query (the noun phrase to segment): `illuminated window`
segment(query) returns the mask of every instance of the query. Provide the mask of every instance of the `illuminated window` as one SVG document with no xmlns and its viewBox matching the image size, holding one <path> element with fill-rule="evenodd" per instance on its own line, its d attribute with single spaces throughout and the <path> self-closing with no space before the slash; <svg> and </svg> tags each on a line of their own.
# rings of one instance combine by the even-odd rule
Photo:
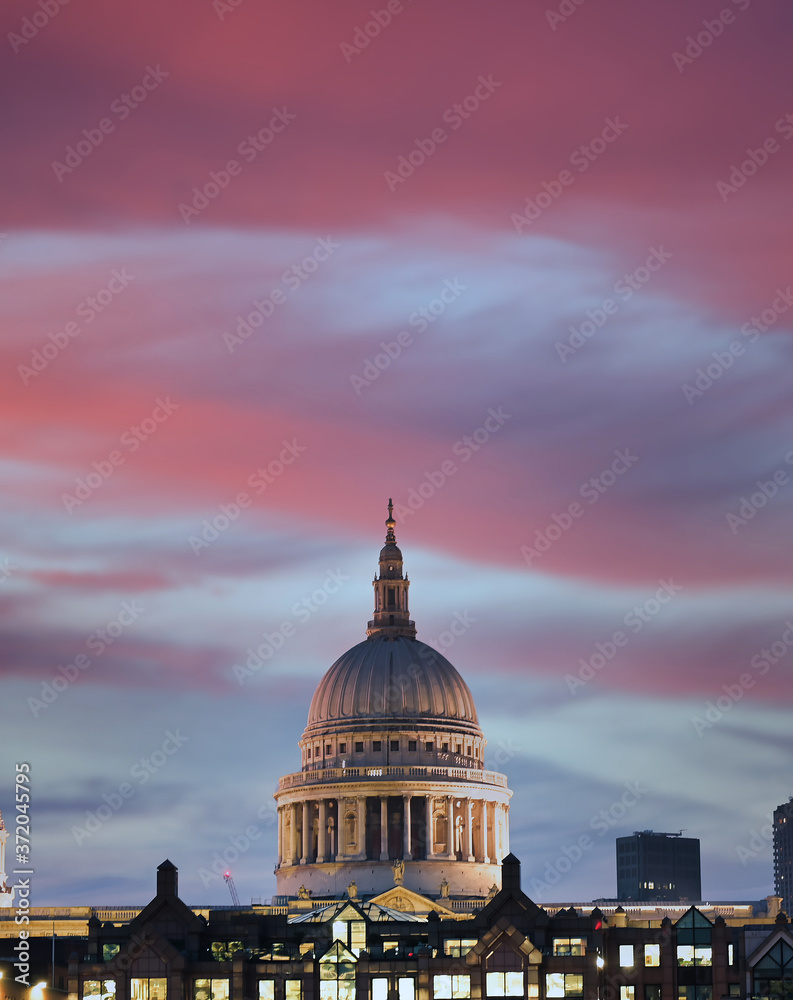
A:
<svg viewBox="0 0 793 1000">
<path fill-rule="evenodd" d="M 167 990 L 167 982 L 166 978 L 132 978 L 130 981 L 130 1000 L 166 1000 Z"/>
<path fill-rule="evenodd" d="M 228 978 L 204 979 L 203 978 L 194 980 L 193 996 L 194 1000 L 228 1000 L 229 994 L 229 982 Z"/>
<path fill-rule="evenodd" d="M 647 984 L 644 988 L 644 1000 L 661 1000 L 661 988 L 660 984 Z"/>
<path fill-rule="evenodd" d="M 563 973 L 550 973 L 546 975 L 546 998 L 579 997 L 583 997 L 583 975 Z"/>
<path fill-rule="evenodd" d="M 644 963 L 646 967 L 656 967 L 660 966 L 660 944 L 644 944 Z"/>
<path fill-rule="evenodd" d="M 520 996 L 524 995 L 522 972 L 486 972 L 486 987 L 488 996 L 493 997 Z"/>
<path fill-rule="evenodd" d="M 354 955 L 337 940 L 329 951 L 320 960 L 320 987 L 319 1000 L 355 1000 L 356 996 L 355 978 L 356 974 L 356 960 Z"/>
<path fill-rule="evenodd" d="M 390 747 L 391 751 L 398 751 L 399 749 L 399 740 L 391 740 L 390 743 Z"/>
<path fill-rule="evenodd" d="M 734 962 L 734 944 L 728 944 L 728 964 L 733 966 Z"/>
<path fill-rule="evenodd" d="M 285 1000 L 302 1000 L 303 994 L 303 984 L 301 979 L 289 979 L 285 981 Z"/>
<path fill-rule="evenodd" d="M 444 954 L 451 957 L 464 957 L 477 943 L 477 939 L 474 938 L 470 939 L 448 939 L 444 941 Z"/>
<path fill-rule="evenodd" d="M 399 1000 L 415 1000 L 415 980 L 411 977 L 400 977 L 397 981 L 397 990 Z"/>
<path fill-rule="evenodd" d="M 103 944 L 103 962 L 109 962 L 120 952 L 120 944 Z"/>
<path fill-rule="evenodd" d="M 738 983 L 730 983 L 729 986 L 729 997 L 741 997 L 741 985 Z"/>
<path fill-rule="evenodd" d="M 633 945 L 619 945 L 619 961 L 620 967 L 625 968 L 633 967 L 634 963 L 634 950 Z"/>
<path fill-rule="evenodd" d="M 274 1000 L 275 993 L 274 988 L 275 984 L 273 979 L 261 979 L 258 984 L 259 988 L 258 992 L 259 1000 Z"/>
<path fill-rule="evenodd" d="M 433 977 L 433 991 L 435 1000 L 468 1000 L 470 997 L 470 976 L 466 975 L 455 976 L 445 975 L 437 975 Z"/>
<path fill-rule="evenodd" d="M 584 956 L 586 948 L 586 941 L 582 938 L 553 938 L 553 952 L 554 956 Z"/>
<path fill-rule="evenodd" d="M 678 966 L 712 966 L 712 948 L 708 946 L 685 945 L 677 945 L 677 962 Z"/>
<path fill-rule="evenodd" d="M 635 987 L 632 985 L 622 985 L 620 988 L 620 1000 L 635 1000 Z"/>
<path fill-rule="evenodd" d="M 382 750 L 382 742 L 378 740 L 374 741 L 373 742 L 373 751 L 378 752 Z"/>
<path fill-rule="evenodd" d="M 371 1000 L 388 1000 L 388 978 L 384 977 L 378 977 L 371 980 Z"/>
<path fill-rule="evenodd" d="M 82 994 L 84 998 L 96 998 L 96 1000 L 115 1000 L 116 992 L 116 985 L 115 980 L 108 979 L 104 980 L 87 980 L 83 982 L 83 992 Z"/>
</svg>

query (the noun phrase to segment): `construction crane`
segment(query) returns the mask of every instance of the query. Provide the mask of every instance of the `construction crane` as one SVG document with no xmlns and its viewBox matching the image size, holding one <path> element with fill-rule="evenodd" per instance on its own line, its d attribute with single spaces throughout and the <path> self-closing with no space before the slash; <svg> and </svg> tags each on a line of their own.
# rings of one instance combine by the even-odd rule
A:
<svg viewBox="0 0 793 1000">
<path fill-rule="evenodd" d="M 224 874 L 224 879 L 229 889 L 231 895 L 232 901 L 235 906 L 241 906 L 240 902 L 230 870 L 227 870 Z"/>
</svg>

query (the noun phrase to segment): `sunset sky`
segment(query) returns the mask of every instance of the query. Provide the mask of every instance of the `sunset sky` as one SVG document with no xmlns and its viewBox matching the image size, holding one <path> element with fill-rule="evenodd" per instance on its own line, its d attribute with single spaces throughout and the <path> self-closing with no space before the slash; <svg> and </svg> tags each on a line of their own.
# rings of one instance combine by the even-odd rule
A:
<svg viewBox="0 0 793 1000">
<path fill-rule="evenodd" d="M 793 794 L 793 537 L 793 349 L 791 7 L 780 0 L 638 3 L 633 0 L 382 0 L 371 2 L 212 0 L 7 0 L 4 9 L 2 210 L 2 494 L 0 560 L 2 663 L 0 810 L 12 828 L 14 762 L 32 764 L 34 904 L 145 904 L 164 857 L 180 867 L 180 895 L 191 904 L 231 901 L 211 863 L 253 824 L 261 836 L 231 865 L 242 901 L 274 894 L 275 831 L 272 792 L 280 775 L 299 769 L 298 743 L 314 687 L 335 658 L 364 637 L 388 497 L 392 495 L 419 638 L 440 648 L 469 682 L 489 744 L 486 764 L 509 775 L 511 846 L 523 863 L 523 888 L 540 903 L 615 895 L 615 837 L 647 828 L 701 838 L 704 898 L 758 900 L 773 890 L 768 813 Z M 585 833 L 594 846 L 551 886 L 556 860 Z M 294 632 L 248 673 L 238 668 L 287 622 Z M 123 786 L 132 791 L 103 823 L 87 823 Z M 449 645 L 452 622 L 467 626 Z"/>
</svg>

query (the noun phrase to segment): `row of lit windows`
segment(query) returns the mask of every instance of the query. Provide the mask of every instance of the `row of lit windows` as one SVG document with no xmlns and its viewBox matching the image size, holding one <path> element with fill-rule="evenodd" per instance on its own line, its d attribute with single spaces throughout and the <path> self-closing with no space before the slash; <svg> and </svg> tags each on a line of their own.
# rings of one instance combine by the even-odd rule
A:
<svg viewBox="0 0 793 1000">
<path fill-rule="evenodd" d="M 487 972 L 486 977 L 486 993 L 488 997 L 527 997 L 532 1000 L 539 997 L 538 985 L 529 983 L 525 993 L 523 972 Z M 433 1000 L 471 1000 L 471 977 L 467 975 L 439 975 L 433 977 Z M 549 973 L 545 976 L 546 988 L 545 994 L 548 999 L 583 997 L 583 974 Z M 166 978 L 133 978 L 130 982 L 130 1000 L 166 1000 L 167 982 Z M 196 979 L 193 986 L 193 1000 L 229 1000 L 229 982 L 228 978 Z M 321 982 L 321 1000 L 355 1000 L 354 976 L 348 974 L 346 978 L 326 979 Z M 83 998 L 95 1000 L 116 1000 L 116 985 L 114 980 L 88 980 L 83 983 Z M 389 977 L 373 977 L 371 981 L 371 1000 L 388 1000 L 390 985 Z M 304 1000 L 303 979 L 285 979 L 283 1000 Z M 398 1000 L 415 1000 L 415 982 L 413 977 L 398 977 L 396 981 Z M 708 994 L 710 987 L 697 987 L 696 997 L 686 994 L 692 987 L 680 986 L 677 1000 L 713 1000 Z M 258 1000 L 275 1000 L 275 979 L 261 979 L 259 983 Z M 661 1000 L 661 985 L 648 983 L 644 988 L 644 1000 Z M 620 1000 L 636 1000 L 636 986 L 624 985 L 620 987 Z M 729 984 L 729 997 L 740 997 L 740 984 Z"/>
<path fill-rule="evenodd" d="M 449 752 L 449 742 L 443 742 L 438 748 L 433 741 L 426 741 L 423 746 L 426 752 L 431 753 L 437 750 L 444 752 Z M 354 753 L 365 753 L 365 741 L 356 741 L 352 743 Z M 371 752 L 382 752 L 384 740 L 372 740 Z M 467 745 L 465 749 L 466 756 L 478 757 L 478 747 Z M 398 752 L 400 748 L 400 739 L 393 739 L 389 741 L 391 752 Z M 407 740 L 407 748 L 409 752 L 416 752 L 418 747 L 418 740 Z M 339 742 L 338 747 L 338 755 L 345 755 L 348 751 L 348 742 Z M 334 757 L 332 744 L 325 744 L 325 758 Z M 318 759 L 322 756 L 320 744 L 313 748 L 313 759 Z M 454 753 L 461 755 L 463 751 L 463 744 L 458 744 L 454 746 Z M 307 747 L 306 752 L 306 759 L 312 759 L 312 747 Z"/>
<path fill-rule="evenodd" d="M 677 945 L 677 966 L 712 966 L 712 948 L 708 946 Z M 644 966 L 649 967 L 656 967 L 660 965 L 660 944 L 644 944 Z M 619 945 L 619 963 L 622 968 L 631 968 L 635 965 L 634 952 L 634 946 L 630 944 Z M 728 949 L 728 964 L 733 965 L 733 945 L 729 944 Z"/>
</svg>

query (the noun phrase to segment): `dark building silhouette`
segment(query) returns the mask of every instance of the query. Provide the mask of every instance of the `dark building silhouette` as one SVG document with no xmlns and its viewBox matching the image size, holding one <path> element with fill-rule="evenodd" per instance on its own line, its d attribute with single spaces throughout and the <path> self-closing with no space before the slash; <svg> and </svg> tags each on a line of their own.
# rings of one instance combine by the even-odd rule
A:
<svg viewBox="0 0 793 1000">
<path fill-rule="evenodd" d="M 639 831 L 630 836 L 616 838 L 617 873 L 617 895 L 620 900 L 701 901 L 700 841 L 695 838 L 683 838 L 680 834 Z"/>
<path fill-rule="evenodd" d="M 781 805 L 776 808 L 773 815 L 773 843 L 775 892 L 782 900 L 782 908 L 789 916 L 793 911 L 793 796 L 788 802 Z"/>
</svg>

